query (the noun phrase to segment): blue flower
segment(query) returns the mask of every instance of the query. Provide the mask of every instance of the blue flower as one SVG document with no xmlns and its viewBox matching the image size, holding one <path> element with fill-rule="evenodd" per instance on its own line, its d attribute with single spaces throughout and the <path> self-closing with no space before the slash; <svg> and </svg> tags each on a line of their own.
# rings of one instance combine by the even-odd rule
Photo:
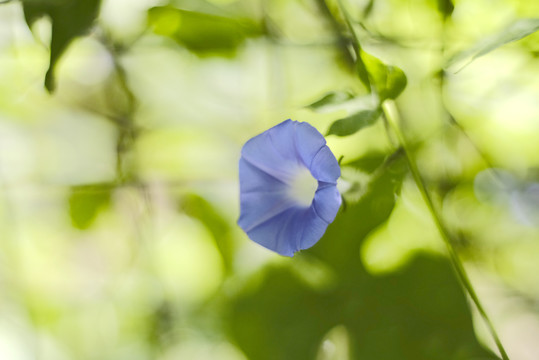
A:
<svg viewBox="0 0 539 360">
<path fill-rule="evenodd" d="M 261 245 L 282 255 L 291 256 L 297 251 L 311 247 L 322 237 L 327 227 L 334 219 L 341 204 L 341 198 L 336 186 L 337 180 L 340 176 L 340 167 L 322 135 L 308 123 L 288 120 L 250 139 L 243 147 L 239 166 L 240 188 L 240 215 L 238 223 L 251 239 Z"/>
</svg>

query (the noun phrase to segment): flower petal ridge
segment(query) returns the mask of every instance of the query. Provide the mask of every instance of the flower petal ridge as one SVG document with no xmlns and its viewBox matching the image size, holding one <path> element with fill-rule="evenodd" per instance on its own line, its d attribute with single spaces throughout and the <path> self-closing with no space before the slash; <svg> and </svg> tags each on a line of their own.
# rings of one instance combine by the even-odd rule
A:
<svg viewBox="0 0 539 360">
<path fill-rule="evenodd" d="M 240 192 L 240 216 L 237 224 L 246 232 L 250 239 L 263 246 L 284 256 L 293 256 L 295 252 L 312 247 L 324 234 L 328 226 L 334 219 L 341 205 L 341 197 L 336 186 L 337 180 L 340 176 L 340 168 L 336 159 L 327 145 L 324 137 L 312 126 L 305 122 L 293 121 L 289 119 L 248 140 L 242 149 L 239 164 Z M 299 202 L 289 192 L 298 174 L 304 174 L 306 168 L 318 184 L 310 205 Z"/>
</svg>

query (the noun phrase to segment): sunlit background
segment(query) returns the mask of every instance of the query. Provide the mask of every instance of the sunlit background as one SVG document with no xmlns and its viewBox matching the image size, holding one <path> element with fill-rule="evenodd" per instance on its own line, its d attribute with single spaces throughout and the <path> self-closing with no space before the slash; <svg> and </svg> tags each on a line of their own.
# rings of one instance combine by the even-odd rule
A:
<svg viewBox="0 0 539 360">
<path fill-rule="evenodd" d="M 402 158 L 386 173 L 377 168 L 395 149 L 396 139 L 381 120 L 349 137 L 327 136 L 328 145 L 343 164 L 343 178 L 357 185 L 344 197 L 348 203 L 317 245 L 291 258 L 283 258 L 250 241 L 236 224 L 239 213 L 238 162 L 242 145 L 250 138 L 288 118 L 308 122 L 325 134 L 332 122 L 374 104 L 356 75 L 335 1 L 314 0 L 103 0 L 95 24 L 72 42 L 56 63 L 54 92 L 44 88 L 54 30 L 47 16 L 36 20 L 29 30 L 20 0 L 0 3 L 0 356 L 1 360 L 128 359 L 310 360 L 497 359 L 497 350 L 479 314 L 467 298 L 447 259 L 446 248 Z M 477 291 L 512 360 L 539 360 L 539 33 L 511 40 L 510 33 L 530 19 L 539 17 L 539 2 L 523 0 L 454 0 L 454 11 L 446 9 L 450 0 L 342 0 L 354 18 L 365 51 L 401 68 L 409 78 L 407 87 L 397 101 L 405 134 L 429 190 L 433 193 L 446 223 L 461 241 L 455 244 Z M 320 106 L 308 106 L 331 92 L 356 95 L 351 99 Z M 502 33 L 510 34 L 507 43 L 479 56 L 472 50 L 487 46 Z"/>
</svg>

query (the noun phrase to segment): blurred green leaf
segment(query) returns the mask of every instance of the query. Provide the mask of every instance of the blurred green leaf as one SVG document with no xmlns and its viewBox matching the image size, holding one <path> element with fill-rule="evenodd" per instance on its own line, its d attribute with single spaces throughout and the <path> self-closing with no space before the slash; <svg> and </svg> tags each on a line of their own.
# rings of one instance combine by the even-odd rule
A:
<svg viewBox="0 0 539 360">
<path fill-rule="evenodd" d="M 83 34 L 89 30 L 98 14 L 100 5 L 100 0 L 23 0 L 22 3 L 26 22 L 30 29 L 34 22 L 41 17 L 48 16 L 52 23 L 52 30 L 50 50 L 50 58 L 49 67 L 45 79 L 45 87 L 50 92 L 54 91 L 55 87 L 55 82 L 54 73 L 57 62 L 73 39 Z"/>
<path fill-rule="evenodd" d="M 437 0 L 437 4 L 438 10 L 443 17 L 445 19 L 451 16 L 454 10 L 454 5 L 452 0 Z"/>
<path fill-rule="evenodd" d="M 213 205 L 201 196 L 194 194 L 190 194 L 183 197 L 180 201 L 179 208 L 186 214 L 198 220 L 203 223 L 213 236 L 217 246 L 224 260 L 225 267 L 227 271 L 232 271 L 233 253 L 232 239 L 230 237 L 230 226 L 228 221 L 217 211 Z"/>
<path fill-rule="evenodd" d="M 147 334 L 149 342 L 157 348 L 161 349 L 171 342 L 175 340 L 176 335 L 174 331 L 178 315 L 174 306 L 169 302 L 163 299 L 163 301 L 155 305 L 155 306 L 147 316 L 148 325 Z"/>
<path fill-rule="evenodd" d="M 321 341 L 328 330 L 337 325 L 337 318 L 333 312 L 335 308 L 332 297 L 313 289 L 303 282 L 292 269 L 284 267 L 270 267 L 263 273 L 258 285 L 253 289 L 248 288 L 232 301 L 230 312 L 231 317 L 227 323 L 232 337 L 249 359 L 264 360 L 284 359 L 307 360 L 315 359 Z"/>
<path fill-rule="evenodd" d="M 407 79 L 403 71 L 396 66 L 386 65 L 379 59 L 369 54 L 362 52 L 361 56 L 368 71 L 371 83 L 377 91 L 380 103 L 387 99 L 393 99 L 397 98 L 407 85 Z"/>
<path fill-rule="evenodd" d="M 101 210 L 107 207 L 110 203 L 112 186 L 109 184 L 94 184 L 96 185 L 75 186 L 71 188 L 68 200 L 69 202 L 69 213 L 73 226 L 79 229 L 86 229 L 90 227 Z"/>
<path fill-rule="evenodd" d="M 449 263 L 443 259 L 422 254 L 418 254 L 402 271 L 381 277 L 373 276 L 364 271 L 359 261 L 334 280 L 336 286 L 322 289 L 310 286 L 299 277 L 291 268 L 274 266 L 269 267 L 231 301 L 228 323 L 229 334 L 249 359 L 265 360 L 280 359 L 313 360 L 325 334 L 336 326 L 342 325 L 350 337 L 350 359 L 403 360 L 499 359 L 478 342 L 475 336 L 470 312 L 463 292 Z"/>
<path fill-rule="evenodd" d="M 370 126 L 374 124 L 381 115 L 381 109 L 377 109 L 375 110 L 367 110 L 361 111 L 357 113 L 347 117 L 336 121 L 331 125 L 326 135 L 348 136 L 355 133 L 361 129 Z"/>
<path fill-rule="evenodd" d="M 495 34 L 480 41 L 469 49 L 457 54 L 448 60 L 445 67 L 449 67 L 457 63 L 466 62 L 458 71 L 463 69 L 476 59 L 508 43 L 517 41 L 539 30 L 539 18 L 524 18 L 516 21 L 496 34 Z"/>
<path fill-rule="evenodd" d="M 477 339 L 474 331 L 471 313 L 464 293 L 449 262 L 445 259 L 419 252 L 406 266 L 399 271 L 385 276 L 373 276 L 360 270 L 356 274 L 356 282 L 351 278 L 349 283 L 344 284 L 340 296 L 348 299 L 342 318 L 351 338 L 351 359 L 414 360 L 499 359 L 490 351 L 481 345 Z"/>
<path fill-rule="evenodd" d="M 184 10 L 169 6 L 160 6 L 149 9 L 148 14 L 148 22 L 154 33 L 172 38 L 177 42 L 195 53 L 202 55 L 233 55 L 235 51 L 247 38 L 260 36 L 263 29 L 250 19 L 231 18 L 209 14 Z"/>
<path fill-rule="evenodd" d="M 363 173 L 367 173 L 370 174 L 374 173 L 378 169 L 379 169 L 383 166 L 384 162 L 388 157 L 387 153 L 379 152 L 371 152 L 359 158 L 343 164 L 343 166 L 352 168 L 358 170 Z M 401 156 L 399 152 L 397 156 Z"/>
<path fill-rule="evenodd" d="M 318 100 L 308 105 L 307 107 L 314 110 L 325 107 L 325 106 L 333 104 L 338 104 L 344 102 L 353 98 L 353 94 L 346 92 L 334 91 L 336 92 L 330 92 L 328 93 Z"/>
<path fill-rule="evenodd" d="M 369 1 L 365 7 L 364 6 L 363 12 L 363 16 L 365 19 L 369 17 L 371 14 L 373 10 L 374 6 L 374 0 L 369 0 Z"/>
</svg>

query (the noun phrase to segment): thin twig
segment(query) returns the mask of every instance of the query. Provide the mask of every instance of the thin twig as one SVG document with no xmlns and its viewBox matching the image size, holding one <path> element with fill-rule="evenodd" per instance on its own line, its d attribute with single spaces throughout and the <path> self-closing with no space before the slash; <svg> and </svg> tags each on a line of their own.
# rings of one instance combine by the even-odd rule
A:
<svg viewBox="0 0 539 360">
<path fill-rule="evenodd" d="M 117 161 L 116 168 L 118 181 L 123 182 L 129 181 L 131 177 L 136 177 L 136 169 L 130 168 L 126 168 L 125 159 L 125 155 L 130 151 L 137 138 L 139 131 L 135 124 L 134 117 L 138 107 L 138 102 L 128 83 L 126 71 L 120 60 L 120 56 L 127 49 L 122 47 L 122 51 L 118 51 L 118 45 L 114 43 L 109 34 L 104 30 L 100 39 L 109 52 L 113 62 L 113 66 L 116 73 L 119 85 L 126 98 L 127 103 L 127 107 L 123 116 L 117 116 L 110 119 L 116 123 L 119 132 L 117 142 Z"/>
</svg>

